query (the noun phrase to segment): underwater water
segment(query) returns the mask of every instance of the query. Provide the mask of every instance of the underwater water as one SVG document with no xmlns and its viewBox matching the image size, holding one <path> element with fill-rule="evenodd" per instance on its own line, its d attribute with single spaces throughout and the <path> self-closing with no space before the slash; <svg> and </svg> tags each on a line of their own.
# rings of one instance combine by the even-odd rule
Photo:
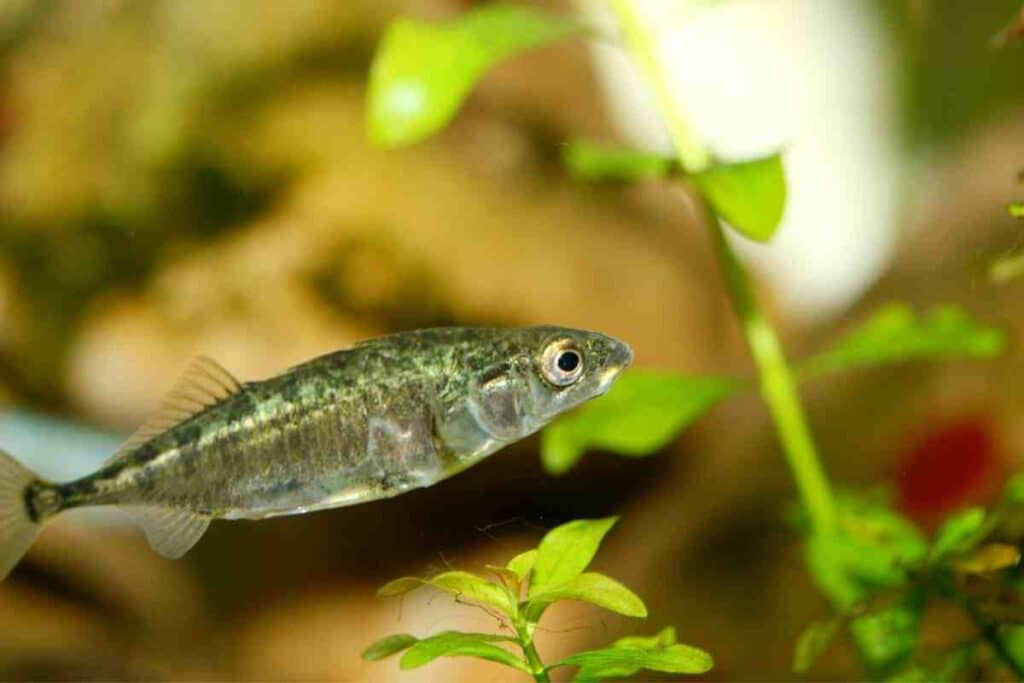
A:
<svg viewBox="0 0 1024 683">
<path fill-rule="evenodd" d="M 823 679 L 1008 680 L 1024 676 L 1020 551 L 1024 525 L 1021 261 L 1024 208 L 1024 32 L 1020 2 L 602 0 L 499 3 L 395 0 L 183 0 L 0 0 L 0 451 L 0 587 L 0 678 L 7 680 L 758 680 Z"/>
</svg>

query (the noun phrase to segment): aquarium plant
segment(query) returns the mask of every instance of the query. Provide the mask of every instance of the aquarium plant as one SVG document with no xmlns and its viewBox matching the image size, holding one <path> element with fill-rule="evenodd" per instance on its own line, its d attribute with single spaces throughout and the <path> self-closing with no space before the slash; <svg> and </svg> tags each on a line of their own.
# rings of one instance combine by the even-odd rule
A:
<svg viewBox="0 0 1024 683">
<path fill-rule="evenodd" d="M 792 524 L 802 535 L 806 567 L 832 606 L 833 614 L 809 627 L 795 645 L 794 669 L 805 672 L 839 632 L 854 639 L 867 677 L 941 680 L 998 669 L 1024 677 L 1024 627 L 1024 605 L 1018 585 L 1018 543 L 1024 532 L 1024 486 L 1017 481 L 993 510 L 971 509 L 954 515 L 931 539 L 879 495 L 838 491 L 826 474 L 798 390 L 802 381 L 852 369 L 948 356 L 985 359 L 998 355 L 1005 343 L 1002 331 L 980 323 L 953 304 L 918 314 L 899 302 L 887 305 L 821 353 L 793 364 L 787 359 L 774 327 L 760 305 L 744 264 L 726 233 L 758 242 L 771 242 L 787 204 L 783 155 L 726 162 L 715 157 L 680 109 L 670 90 L 652 32 L 631 0 L 598 2 L 614 20 L 614 29 L 592 27 L 583 18 L 555 16 L 518 4 L 488 4 L 442 24 L 401 17 L 392 23 L 380 43 L 371 69 L 367 116 L 368 135 L 376 145 L 392 149 L 414 144 L 438 132 L 453 118 L 476 82 L 494 65 L 517 54 L 567 38 L 596 39 L 617 45 L 631 56 L 655 98 L 673 144 L 672 154 L 658 154 L 580 140 L 565 141 L 562 156 L 569 173 L 582 182 L 642 182 L 657 178 L 684 187 L 700 208 L 738 321 L 756 369 L 756 381 L 726 376 L 692 376 L 652 370 L 627 371 L 610 394 L 546 428 L 542 438 L 543 464 L 551 474 L 564 474 L 591 448 L 639 457 L 659 451 L 691 422 L 737 392 L 757 390 L 768 409 L 800 499 Z M 932 599 L 955 603 L 976 625 L 977 637 L 947 651 L 927 652 L 918 643 L 926 607 Z M 402 636 L 371 649 L 371 656 L 409 648 L 404 657 L 413 665 L 433 651 L 434 641 Z M 500 572 L 503 585 L 487 589 L 501 605 L 528 574 L 514 563 Z M 524 604 L 508 602 L 506 614 L 520 632 L 529 625 L 530 592 L 538 590 L 536 569 Z M 526 659 L 509 665 L 537 674 L 526 646 Z M 422 582 L 406 578 L 397 587 L 414 587 Z M 471 647 L 482 648 L 490 642 L 478 637 Z M 693 12 L 709 3 L 692 0 Z"/>
<path fill-rule="evenodd" d="M 402 652 L 400 663 L 403 669 L 418 668 L 440 657 L 468 656 L 493 661 L 529 674 L 538 682 L 548 681 L 551 669 L 576 667 L 575 681 L 618 679 L 646 670 L 682 674 L 699 674 L 712 669 L 712 656 L 697 648 L 677 643 L 675 630 L 669 626 L 652 636 L 633 636 L 622 638 L 605 648 L 580 652 L 548 665 L 541 660 L 534 641 L 541 618 L 553 603 L 564 600 L 581 600 L 629 617 L 645 618 L 648 610 L 641 599 L 626 586 L 603 574 L 586 571 L 604 537 L 618 519 L 612 518 L 572 521 L 547 532 L 537 548 L 516 555 L 503 566 L 486 566 L 493 579 L 458 570 L 446 571 L 428 578 L 403 577 L 383 585 L 377 594 L 387 597 L 397 596 L 427 586 L 484 609 L 503 626 L 505 633 L 476 633 L 448 631 L 421 638 L 406 633 L 383 637 L 364 651 L 363 658 L 377 660 Z M 511 645 L 521 650 L 519 655 L 501 645 Z"/>
</svg>

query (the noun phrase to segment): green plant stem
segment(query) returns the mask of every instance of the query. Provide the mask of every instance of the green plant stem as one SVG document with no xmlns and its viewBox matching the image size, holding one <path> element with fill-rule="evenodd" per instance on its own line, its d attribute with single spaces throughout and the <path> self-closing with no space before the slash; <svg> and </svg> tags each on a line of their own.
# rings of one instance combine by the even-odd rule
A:
<svg viewBox="0 0 1024 683">
<path fill-rule="evenodd" d="M 514 625 L 520 645 L 534 678 L 537 683 L 551 683 L 546 669 L 535 647 L 531 632 L 522 616 L 517 616 Z"/>
<path fill-rule="evenodd" d="M 626 45 L 643 72 L 657 100 L 658 106 L 665 120 L 681 163 L 690 174 L 704 170 L 710 163 L 710 154 L 686 118 L 679 110 L 674 97 L 669 89 L 662 64 L 656 55 L 654 42 L 638 16 L 631 0 L 608 0 L 622 30 Z"/>
<path fill-rule="evenodd" d="M 710 228 L 731 300 L 739 318 L 760 378 L 760 391 L 771 413 L 790 468 L 796 481 L 803 502 L 815 531 L 830 529 L 834 521 L 834 505 L 830 485 L 820 462 L 791 371 L 774 330 L 759 308 L 746 272 L 726 239 L 721 222 L 711 214 Z"/>
<path fill-rule="evenodd" d="M 790 468 L 796 481 L 801 498 L 816 533 L 830 529 L 834 522 L 834 503 L 830 487 L 816 450 L 790 369 L 773 328 L 760 310 L 745 270 L 726 239 L 718 217 L 708 221 L 728 291 L 759 373 L 761 394 L 768 405 Z M 660 110 L 667 123 L 678 156 L 685 170 L 691 174 L 704 170 L 710 161 L 710 155 L 679 109 L 667 85 L 664 68 L 656 53 L 652 38 L 638 16 L 632 0 L 608 0 L 623 31 L 626 45 L 637 62 L 656 96 Z"/>
</svg>

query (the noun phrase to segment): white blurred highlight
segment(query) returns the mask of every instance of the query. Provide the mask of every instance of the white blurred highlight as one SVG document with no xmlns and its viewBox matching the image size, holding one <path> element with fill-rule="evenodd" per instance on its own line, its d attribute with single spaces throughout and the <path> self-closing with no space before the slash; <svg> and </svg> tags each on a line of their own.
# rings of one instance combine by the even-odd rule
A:
<svg viewBox="0 0 1024 683">
<path fill-rule="evenodd" d="M 804 319 L 824 319 L 842 311 L 875 281 L 887 264 L 893 249 L 903 161 L 899 146 L 895 60 L 880 17 L 870 4 L 845 0 L 718 0 L 636 0 L 636 5 L 657 36 L 661 55 L 670 69 L 670 87 L 687 116 L 716 156 L 724 160 L 747 159 L 783 150 L 789 184 L 789 201 L 781 229 L 770 245 L 764 247 L 736 237 L 735 242 L 774 287 L 789 312 Z M 607 42 L 596 42 L 592 51 L 606 91 L 610 110 L 626 139 L 646 149 L 670 150 L 669 138 L 647 88 L 625 51 Z M 592 15 L 600 11 L 599 3 L 581 3 Z"/>
</svg>

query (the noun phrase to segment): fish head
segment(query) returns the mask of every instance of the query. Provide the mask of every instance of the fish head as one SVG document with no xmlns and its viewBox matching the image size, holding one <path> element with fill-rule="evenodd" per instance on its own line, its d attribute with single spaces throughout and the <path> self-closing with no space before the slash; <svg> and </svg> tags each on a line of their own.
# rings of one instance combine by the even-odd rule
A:
<svg viewBox="0 0 1024 683">
<path fill-rule="evenodd" d="M 477 423 L 496 439 L 507 442 L 523 437 L 540 429 L 562 413 L 607 392 L 616 378 L 632 361 L 632 349 L 624 342 L 601 333 L 550 326 L 517 329 L 509 342 L 495 345 L 495 353 L 505 354 L 477 376 L 471 398 Z"/>
</svg>

